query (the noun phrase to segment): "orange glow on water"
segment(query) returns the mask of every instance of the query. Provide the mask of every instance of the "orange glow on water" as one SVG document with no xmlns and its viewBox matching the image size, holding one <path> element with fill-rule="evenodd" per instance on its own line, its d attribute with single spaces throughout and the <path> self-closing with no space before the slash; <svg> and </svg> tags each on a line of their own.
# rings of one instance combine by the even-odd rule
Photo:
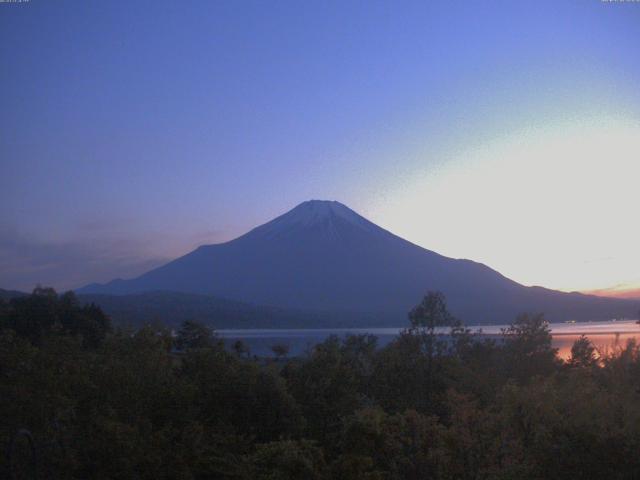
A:
<svg viewBox="0 0 640 480">
<path fill-rule="evenodd" d="M 592 343 L 600 355 L 607 355 L 625 347 L 628 341 L 634 339 L 640 342 L 640 331 L 637 333 L 604 333 L 589 335 L 586 336 Z M 558 349 L 558 357 L 564 360 L 568 360 L 571 356 L 571 348 L 574 342 L 580 338 L 580 334 L 562 334 L 560 335 L 554 335 L 552 341 L 553 347 Z"/>
</svg>

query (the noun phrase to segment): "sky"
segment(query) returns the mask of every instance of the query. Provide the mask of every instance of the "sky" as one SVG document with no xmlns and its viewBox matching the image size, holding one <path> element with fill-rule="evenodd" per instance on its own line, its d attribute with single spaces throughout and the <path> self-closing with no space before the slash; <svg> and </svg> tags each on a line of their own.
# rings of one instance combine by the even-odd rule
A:
<svg viewBox="0 0 640 480">
<path fill-rule="evenodd" d="M 447 256 L 481 261 L 520 283 L 567 290 L 640 288 L 640 53 L 640 3 L 592 0 L 413 2 L 162 1 L 106 2 L 32 0 L 0 6 L 0 288 L 29 290 L 39 282 L 61 290 L 113 279 L 133 277 L 202 245 L 227 241 L 309 199 L 338 200 L 385 228 L 417 244 Z"/>
</svg>

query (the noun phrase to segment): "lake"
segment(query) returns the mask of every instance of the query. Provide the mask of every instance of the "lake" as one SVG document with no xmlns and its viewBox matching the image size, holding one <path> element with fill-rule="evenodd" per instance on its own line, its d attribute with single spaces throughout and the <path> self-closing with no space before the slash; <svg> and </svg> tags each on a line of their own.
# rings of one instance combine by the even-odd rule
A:
<svg viewBox="0 0 640 480">
<path fill-rule="evenodd" d="M 296 356 L 303 355 L 315 345 L 323 341 L 332 334 L 343 338 L 349 335 L 370 334 L 378 336 L 378 346 L 384 346 L 393 340 L 403 328 L 394 327 L 392 328 L 355 328 L 333 329 L 269 329 L 219 330 L 218 334 L 229 347 L 237 340 L 241 340 L 249 346 L 251 355 L 266 356 L 272 356 L 271 346 L 278 344 L 283 344 L 289 346 L 289 356 Z M 553 346 L 558 349 L 558 355 L 564 359 L 568 358 L 574 341 L 584 334 L 591 340 L 596 347 L 602 351 L 610 351 L 616 348 L 624 347 L 629 339 L 640 338 L 640 326 L 632 320 L 617 321 L 549 324 L 553 338 Z M 506 325 L 481 326 L 470 327 L 473 332 L 489 337 L 496 337 Z M 444 333 L 448 330 L 441 329 L 440 333 Z"/>
</svg>

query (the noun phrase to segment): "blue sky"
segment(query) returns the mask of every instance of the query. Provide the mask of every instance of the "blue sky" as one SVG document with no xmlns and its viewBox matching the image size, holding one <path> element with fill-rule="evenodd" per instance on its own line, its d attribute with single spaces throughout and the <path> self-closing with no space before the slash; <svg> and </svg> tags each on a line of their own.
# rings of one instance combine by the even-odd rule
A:
<svg viewBox="0 0 640 480">
<path fill-rule="evenodd" d="M 640 173 L 640 3 L 590 1 L 330 2 L 100 2 L 32 0 L 21 4 L 0 4 L 0 287 L 30 289 L 37 281 L 61 289 L 137 274 L 203 244 L 228 240 L 310 198 L 338 199 L 392 232 L 446 255 L 480 260 L 519 282 L 572 290 L 640 284 L 636 179 Z"/>
</svg>

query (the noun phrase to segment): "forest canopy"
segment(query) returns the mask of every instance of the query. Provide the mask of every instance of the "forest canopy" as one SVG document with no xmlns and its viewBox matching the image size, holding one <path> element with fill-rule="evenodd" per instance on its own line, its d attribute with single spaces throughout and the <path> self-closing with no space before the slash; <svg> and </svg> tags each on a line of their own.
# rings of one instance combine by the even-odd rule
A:
<svg viewBox="0 0 640 480">
<path fill-rule="evenodd" d="M 634 341 L 615 352 L 600 356 L 586 336 L 577 341 L 567 362 L 560 361 L 552 347 L 549 327 L 541 315 L 521 315 L 496 339 L 477 338 L 447 313 L 445 298 L 431 293 L 411 312 L 411 325 L 386 347 L 379 347 L 373 335 L 330 337 L 300 358 L 275 345 L 273 358 L 253 358 L 242 344 L 225 345 L 210 328 L 190 321 L 174 332 L 161 326 L 147 326 L 136 330 L 114 329 L 99 307 L 79 304 L 72 293 L 57 295 L 53 290 L 38 288 L 31 295 L 0 302 L 0 444 L 0 477 L 33 478 L 34 471 L 44 478 L 311 479 L 495 479 L 636 478 L 640 473 L 640 355 Z M 446 339 L 433 332 L 439 324 L 452 328 Z M 34 442 L 31 451 L 26 430 Z"/>
</svg>

